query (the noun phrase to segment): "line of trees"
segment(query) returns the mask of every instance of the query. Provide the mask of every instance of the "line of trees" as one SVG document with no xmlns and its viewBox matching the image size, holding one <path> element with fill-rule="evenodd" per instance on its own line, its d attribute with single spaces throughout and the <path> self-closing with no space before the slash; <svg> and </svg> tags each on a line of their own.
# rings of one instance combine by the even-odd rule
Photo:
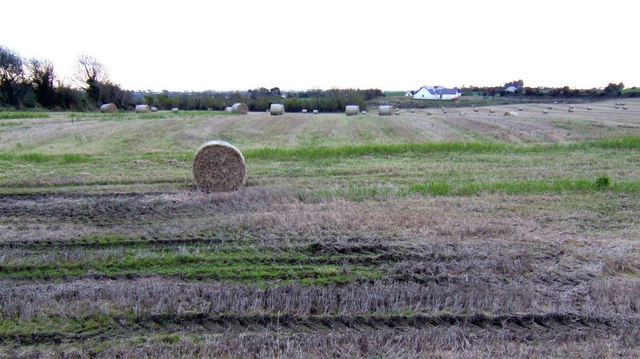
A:
<svg viewBox="0 0 640 359">
<path fill-rule="evenodd" d="M 518 80 L 505 83 L 504 86 L 486 87 L 467 87 L 462 89 L 463 95 L 477 95 L 485 97 L 493 97 L 497 96 L 506 97 L 520 97 L 543 98 L 559 98 L 570 99 L 574 98 L 591 99 L 607 98 L 626 97 L 640 97 L 640 91 L 624 91 L 625 88 L 624 83 L 615 84 L 610 82 L 604 89 L 572 89 L 567 86 L 556 88 L 525 87 L 523 80 Z M 516 90 L 512 92 L 506 89 L 511 86 L 515 86 Z"/>
<path fill-rule="evenodd" d="M 306 109 L 311 110 L 317 109 L 322 112 L 340 112 L 344 111 L 345 106 L 353 104 L 358 105 L 362 108 L 366 108 L 368 101 L 374 98 L 384 96 L 383 92 L 378 89 L 369 89 L 365 90 L 355 89 L 314 90 L 283 93 L 277 86 L 271 89 L 259 88 L 246 91 L 220 92 L 177 92 L 147 93 L 143 95 L 145 104 L 162 109 L 168 109 L 175 107 L 186 110 L 205 110 L 209 108 L 220 110 L 237 102 L 246 103 L 251 111 L 264 111 L 269 108 L 271 103 L 283 103 L 287 111 L 296 112 Z"/>
<path fill-rule="evenodd" d="M 75 77 L 78 87 L 72 87 L 56 77 L 53 64 L 49 61 L 34 58 L 24 59 L 10 49 L 0 46 L 0 108 L 45 108 L 49 109 L 82 111 L 96 109 L 103 103 L 112 102 L 122 108 L 135 106 L 135 97 L 132 92 L 123 90 L 120 86 L 110 81 L 105 67 L 93 57 L 83 55 L 78 58 Z"/>
</svg>

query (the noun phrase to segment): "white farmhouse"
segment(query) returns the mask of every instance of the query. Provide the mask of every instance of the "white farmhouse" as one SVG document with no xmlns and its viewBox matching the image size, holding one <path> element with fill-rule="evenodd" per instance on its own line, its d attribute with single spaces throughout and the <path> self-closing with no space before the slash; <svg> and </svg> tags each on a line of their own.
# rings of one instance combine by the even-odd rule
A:
<svg viewBox="0 0 640 359">
<path fill-rule="evenodd" d="M 444 100 L 458 100 L 462 94 L 460 90 L 456 88 L 450 89 L 439 86 L 431 87 L 433 86 L 422 86 L 413 96 L 414 99 L 421 99 Z"/>
</svg>

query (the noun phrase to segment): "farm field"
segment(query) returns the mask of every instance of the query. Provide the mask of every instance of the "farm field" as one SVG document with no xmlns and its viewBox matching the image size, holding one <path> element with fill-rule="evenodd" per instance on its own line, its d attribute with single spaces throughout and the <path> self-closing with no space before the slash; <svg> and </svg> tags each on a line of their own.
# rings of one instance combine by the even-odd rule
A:
<svg viewBox="0 0 640 359">
<path fill-rule="evenodd" d="M 378 116 L 375 110 L 363 115 L 287 113 L 281 117 L 262 113 L 180 112 L 99 114 L 95 113 L 0 113 L 0 132 L 0 357 L 197 358 L 222 357 L 639 357 L 640 350 L 640 100 L 626 100 L 626 111 L 611 101 L 575 105 L 572 113 L 567 104 L 525 104 L 488 107 L 439 110 L 402 110 L 399 116 Z M 229 141 L 243 152 L 247 165 L 247 185 L 233 193 L 206 194 L 195 190 L 190 169 L 196 149 L 211 138 Z"/>
</svg>

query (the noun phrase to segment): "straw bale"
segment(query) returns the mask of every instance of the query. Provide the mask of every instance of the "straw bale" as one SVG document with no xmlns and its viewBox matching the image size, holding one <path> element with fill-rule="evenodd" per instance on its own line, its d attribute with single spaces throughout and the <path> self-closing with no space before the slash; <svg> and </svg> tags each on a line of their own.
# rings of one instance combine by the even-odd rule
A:
<svg viewBox="0 0 640 359">
<path fill-rule="evenodd" d="M 234 103 L 231 108 L 232 109 L 231 112 L 235 114 L 247 114 L 249 110 L 247 105 L 243 103 Z"/>
<path fill-rule="evenodd" d="M 285 111 L 284 105 L 280 104 L 271 104 L 270 109 L 270 114 L 275 116 L 278 115 L 282 115 L 286 112 Z"/>
<path fill-rule="evenodd" d="M 112 103 L 107 103 L 109 104 L 103 104 L 100 108 L 100 112 L 103 113 L 116 113 L 118 112 L 117 107 L 116 105 Z"/>
<path fill-rule="evenodd" d="M 345 112 L 346 116 L 350 116 L 357 115 L 360 113 L 360 110 L 358 105 L 348 105 L 346 106 L 345 107 Z"/>
<path fill-rule="evenodd" d="M 197 151 L 193 164 L 193 173 L 196 185 L 198 188 L 207 192 L 226 192 L 238 190 L 244 183 L 246 175 L 246 167 L 243 155 L 235 146 L 223 141 L 209 141 L 201 146 Z"/>
<path fill-rule="evenodd" d="M 389 116 L 393 114 L 394 112 L 394 107 L 391 105 L 380 105 L 379 108 L 379 116 Z"/>
<path fill-rule="evenodd" d="M 136 105 L 135 110 L 136 113 L 146 113 L 150 112 L 150 106 L 148 105 Z"/>
</svg>

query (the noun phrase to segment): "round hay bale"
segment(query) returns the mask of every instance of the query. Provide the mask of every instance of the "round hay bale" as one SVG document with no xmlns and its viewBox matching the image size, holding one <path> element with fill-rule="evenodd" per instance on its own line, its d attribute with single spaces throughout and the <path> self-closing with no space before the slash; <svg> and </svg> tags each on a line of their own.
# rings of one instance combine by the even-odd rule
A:
<svg viewBox="0 0 640 359">
<path fill-rule="evenodd" d="M 173 107 L 175 108 L 172 108 L 172 112 L 176 113 L 180 111 L 179 110 L 177 107 Z"/>
<path fill-rule="evenodd" d="M 547 110 L 543 110 L 543 114 L 547 114 L 549 112 Z"/>
<path fill-rule="evenodd" d="M 519 106 L 518 111 L 523 111 L 523 109 L 524 108 L 520 107 Z"/>
<path fill-rule="evenodd" d="M 367 113 L 367 111 L 362 111 L 361 113 L 362 115 L 366 115 Z"/>
<path fill-rule="evenodd" d="M 226 192 L 238 190 L 244 183 L 246 175 L 246 167 L 244 158 L 241 152 L 235 146 L 223 141 L 209 141 L 201 146 L 196 153 L 193 164 L 193 174 L 196 185 L 199 189 L 208 192 Z"/>
<path fill-rule="evenodd" d="M 619 105 L 618 107 L 616 104 L 615 109 L 619 109 Z"/>
<path fill-rule="evenodd" d="M 569 112 L 571 113 L 575 111 L 574 110 L 573 108 L 569 108 L 568 111 Z"/>
<path fill-rule="evenodd" d="M 447 113 L 447 109 L 446 108 L 441 111 L 445 114 Z"/>
<path fill-rule="evenodd" d="M 154 106 L 152 106 L 150 110 L 152 111 L 150 112 L 157 112 L 158 110 L 158 108 Z"/>
<path fill-rule="evenodd" d="M 117 107 L 116 105 L 112 103 L 107 103 L 109 104 L 103 104 L 100 108 L 100 112 L 103 113 L 116 113 L 118 112 Z"/>
<path fill-rule="evenodd" d="M 243 115 L 247 114 L 249 110 L 247 105 L 243 103 L 234 103 L 232 106 L 232 110 L 231 112 L 235 114 L 243 114 Z"/>
<path fill-rule="evenodd" d="M 411 109 L 410 111 L 411 113 L 415 113 L 415 109 Z"/>
<path fill-rule="evenodd" d="M 627 106 L 623 106 L 623 110 L 628 110 L 628 107 Z"/>
<path fill-rule="evenodd" d="M 517 116 L 515 117 L 519 116 L 519 113 L 518 112 L 510 111 L 506 111 L 503 116 Z"/>
<path fill-rule="evenodd" d="M 431 116 L 432 113 L 429 111 L 425 114 L 428 116 Z"/>
<path fill-rule="evenodd" d="M 346 116 L 350 116 L 357 115 L 360 113 L 360 110 L 358 105 L 348 105 L 346 106 L 345 107 L 345 112 Z"/>
<path fill-rule="evenodd" d="M 493 109 L 490 109 L 490 113 L 495 113 L 495 109 L 491 108 Z"/>
<path fill-rule="evenodd" d="M 465 116 L 465 113 L 463 112 L 459 112 L 460 117 L 461 116 Z"/>
<path fill-rule="evenodd" d="M 275 116 L 279 115 L 283 115 L 285 112 L 284 105 L 280 104 L 271 104 L 270 108 L 269 110 L 271 115 Z"/>
<path fill-rule="evenodd" d="M 379 116 L 388 116 L 392 115 L 395 111 L 394 112 L 394 107 L 391 105 L 380 105 L 379 108 Z"/>
<path fill-rule="evenodd" d="M 551 110 L 552 108 L 552 106 L 548 106 L 548 110 Z"/>
<path fill-rule="evenodd" d="M 474 113 L 475 112 L 478 112 L 480 110 L 477 108 L 473 108 Z"/>
<path fill-rule="evenodd" d="M 135 112 L 138 113 L 147 113 L 151 111 L 149 105 L 136 105 L 135 108 Z"/>
<path fill-rule="evenodd" d="M 317 110 L 313 110 L 313 114 L 317 115 L 318 113 L 319 115 L 319 111 Z"/>
<path fill-rule="evenodd" d="M 589 106 L 588 105 L 587 110 L 591 110 L 593 109 Z"/>
<path fill-rule="evenodd" d="M 307 113 L 307 109 L 302 109 L 302 113 L 305 114 Z"/>
</svg>

